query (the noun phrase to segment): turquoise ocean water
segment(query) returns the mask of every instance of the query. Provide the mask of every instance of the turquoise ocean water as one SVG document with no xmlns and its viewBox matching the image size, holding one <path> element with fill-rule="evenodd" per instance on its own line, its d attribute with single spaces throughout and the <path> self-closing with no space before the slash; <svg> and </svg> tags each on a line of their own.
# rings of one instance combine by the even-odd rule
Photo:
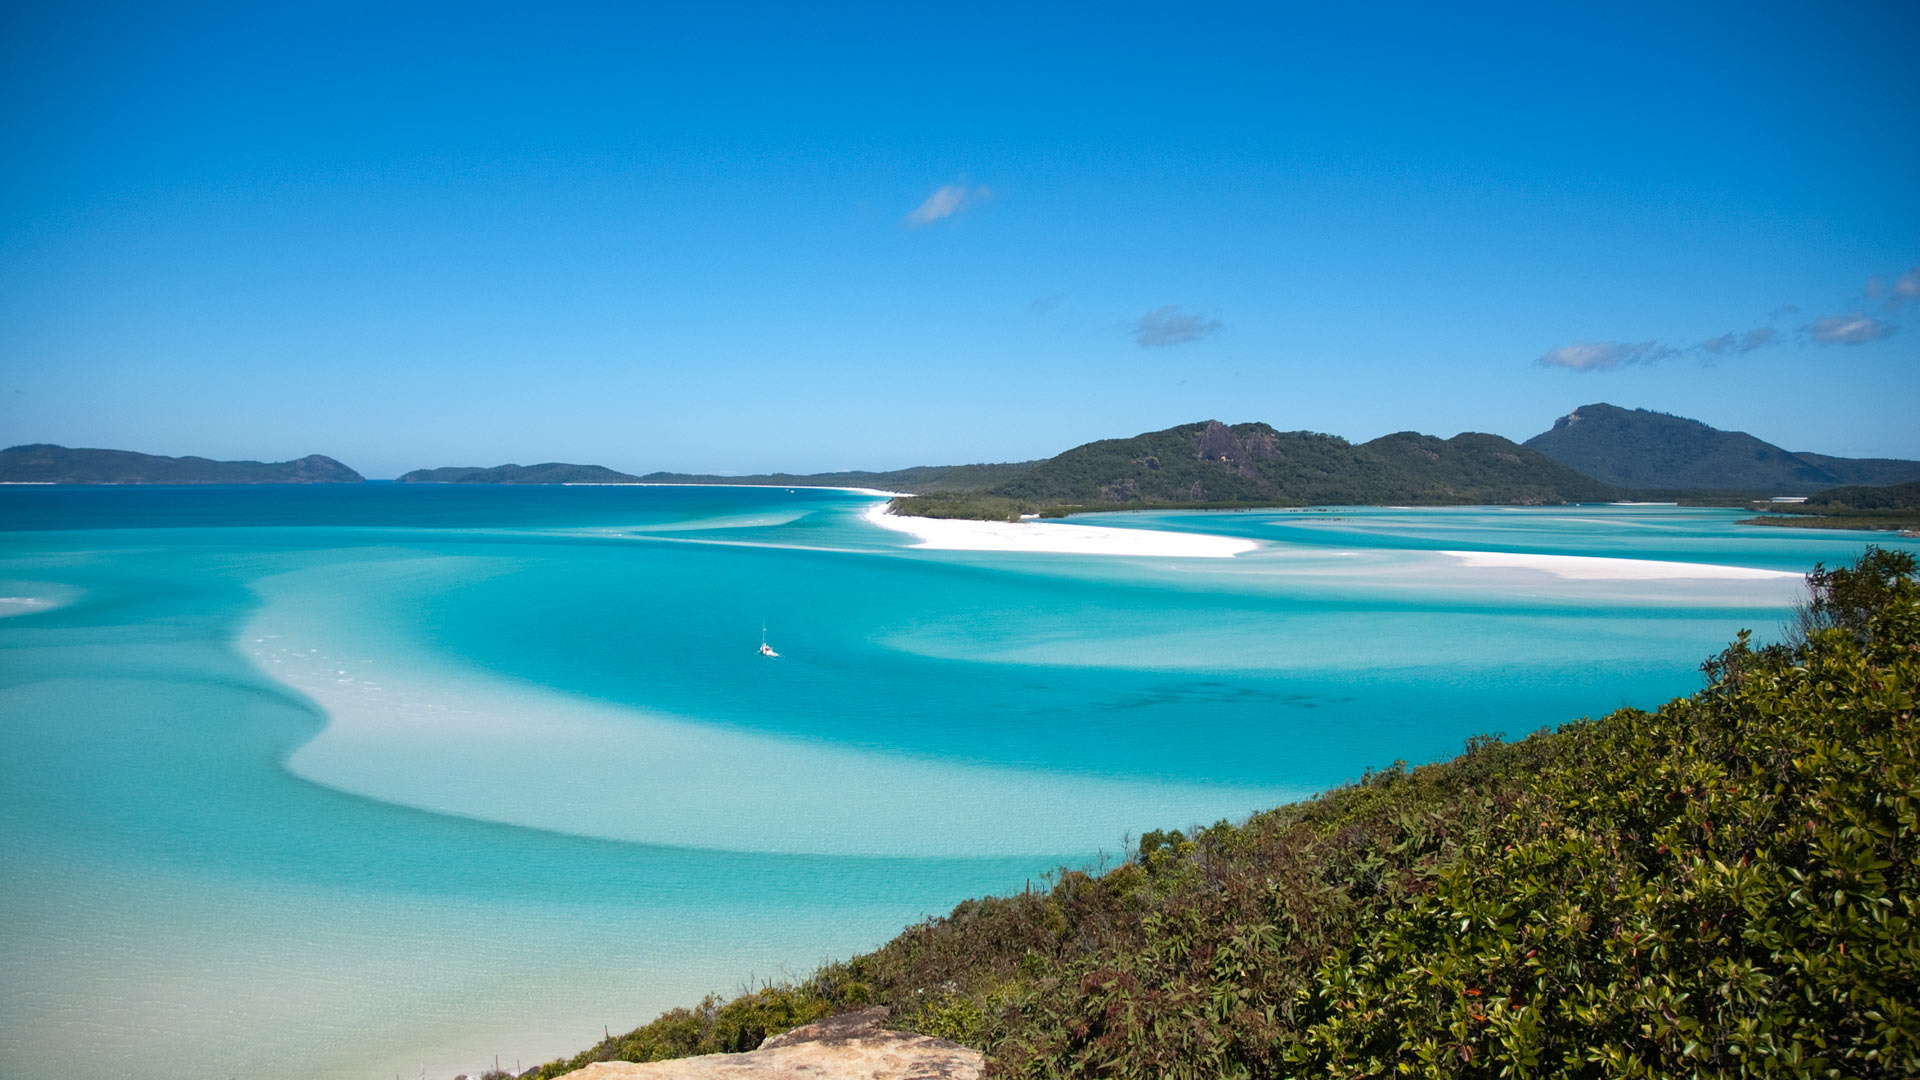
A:
<svg viewBox="0 0 1920 1080">
<path fill-rule="evenodd" d="M 0 488 L 0 1076 L 434 1076 L 567 1053 L 668 1007 L 862 950 L 972 894 L 1010 891 L 1122 849 L 1129 832 L 1235 817 L 1389 763 L 1446 757 L 1476 732 L 1510 734 L 1694 690 L 1698 663 L 1743 627 L 1775 636 L 1809 565 L 1854 558 L 1867 536 L 1735 526 L 1736 512 L 1655 507 L 1389 509 L 1107 515 L 1087 523 L 1231 534 L 1262 545 L 1230 560 L 925 551 L 859 517 L 875 500 L 852 492 L 733 488 L 472 488 L 377 485 L 302 488 Z M 763 624 L 781 659 L 756 656 Z"/>
</svg>

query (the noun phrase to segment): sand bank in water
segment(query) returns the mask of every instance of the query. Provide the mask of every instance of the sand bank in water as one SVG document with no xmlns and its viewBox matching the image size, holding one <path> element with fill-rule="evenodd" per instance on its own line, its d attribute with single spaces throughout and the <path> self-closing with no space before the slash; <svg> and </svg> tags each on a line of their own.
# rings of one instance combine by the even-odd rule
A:
<svg viewBox="0 0 1920 1080">
<path fill-rule="evenodd" d="M 1193 533 L 1042 522 L 1003 522 L 899 516 L 890 512 L 885 504 L 877 504 L 865 512 L 864 518 L 877 526 L 916 537 L 915 547 L 930 549 L 1196 558 L 1225 558 L 1255 550 L 1258 542 L 1242 538 Z"/>
<path fill-rule="evenodd" d="M 1463 566 L 1538 570 L 1564 579 L 1640 581 L 1678 579 L 1766 580 L 1799 578 L 1800 573 L 1723 565 L 1622 558 L 1505 552 L 1441 551 L 1442 555 L 1458 560 Z"/>
</svg>

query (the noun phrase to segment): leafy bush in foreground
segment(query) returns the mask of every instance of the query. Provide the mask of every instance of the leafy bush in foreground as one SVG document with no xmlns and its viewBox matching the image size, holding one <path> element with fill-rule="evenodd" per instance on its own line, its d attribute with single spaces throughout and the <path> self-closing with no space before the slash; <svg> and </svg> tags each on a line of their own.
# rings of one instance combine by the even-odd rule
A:
<svg viewBox="0 0 1920 1080">
<path fill-rule="evenodd" d="M 1066 871 L 1047 892 L 973 900 L 811 980 L 675 1013 L 539 1074 L 548 1077 L 597 1058 L 746 1046 L 749 1033 L 879 1002 L 908 1026 L 985 1048 L 994 1076 L 1203 1077 L 1887 1077 L 1920 1075 L 1920 733 L 1920 596 L 1911 555 L 1873 550 L 1851 569 L 1815 569 L 1800 642 L 1754 649 L 1745 636 L 1705 665 L 1708 688 L 1649 713 L 1630 709 L 1509 744 L 1477 738 L 1460 759 L 1408 771 L 1397 767 L 1321 797 L 1195 834 L 1148 832 L 1134 860 L 1098 876 Z"/>
</svg>

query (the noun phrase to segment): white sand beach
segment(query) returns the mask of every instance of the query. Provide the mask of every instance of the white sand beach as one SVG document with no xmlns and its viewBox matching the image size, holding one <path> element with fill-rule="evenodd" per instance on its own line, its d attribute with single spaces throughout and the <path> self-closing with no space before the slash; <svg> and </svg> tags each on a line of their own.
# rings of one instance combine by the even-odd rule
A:
<svg viewBox="0 0 1920 1080">
<path fill-rule="evenodd" d="M 950 550 L 1196 558 L 1227 558 L 1258 549 L 1258 542 L 1244 538 L 1159 530 L 1129 529 L 1035 521 L 1003 522 L 902 516 L 891 513 L 885 503 L 873 505 L 864 514 L 865 519 L 877 526 L 916 537 L 918 548 Z"/>
<path fill-rule="evenodd" d="M 1507 552 L 1450 551 L 1439 552 L 1469 567 L 1476 567 L 1538 570 L 1564 579 L 1636 581 L 1680 579 L 1762 580 L 1794 579 L 1802 575 L 1793 572 L 1722 565 L 1639 559 Z"/>
</svg>

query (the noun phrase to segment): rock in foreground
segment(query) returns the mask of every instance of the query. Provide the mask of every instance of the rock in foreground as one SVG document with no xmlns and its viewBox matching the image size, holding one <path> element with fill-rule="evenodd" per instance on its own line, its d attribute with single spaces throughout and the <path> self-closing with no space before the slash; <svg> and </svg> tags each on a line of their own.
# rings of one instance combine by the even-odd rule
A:
<svg viewBox="0 0 1920 1080">
<path fill-rule="evenodd" d="M 984 1067 L 983 1054 L 949 1041 L 885 1028 L 888 1010 L 879 1008 L 834 1017 L 769 1038 L 757 1051 L 738 1054 L 717 1054 L 650 1063 L 598 1062 L 560 1078 L 564 1080 L 752 1080 L 801 1076 L 824 1080 L 977 1080 Z"/>
</svg>

